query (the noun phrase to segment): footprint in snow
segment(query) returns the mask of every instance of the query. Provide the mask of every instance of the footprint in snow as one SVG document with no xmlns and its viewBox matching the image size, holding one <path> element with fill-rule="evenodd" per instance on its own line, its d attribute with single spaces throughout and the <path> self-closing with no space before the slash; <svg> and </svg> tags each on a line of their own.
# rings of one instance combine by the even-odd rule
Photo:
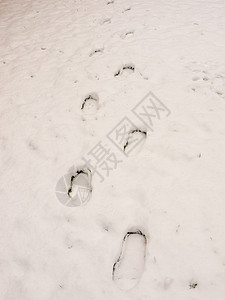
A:
<svg viewBox="0 0 225 300">
<path fill-rule="evenodd" d="M 126 142 L 124 145 L 124 150 L 125 154 L 130 155 L 134 155 L 138 154 L 141 150 L 146 140 L 147 134 L 147 132 L 139 129 L 134 129 L 136 130 L 133 130 L 128 134 Z"/>
<path fill-rule="evenodd" d="M 91 57 L 97 54 L 99 54 L 103 53 L 104 49 L 102 48 L 98 48 L 100 49 L 96 49 L 91 52 L 89 56 Z"/>
<path fill-rule="evenodd" d="M 110 24 L 111 22 L 111 18 L 107 18 L 103 19 L 100 23 L 102 25 L 106 24 Z"/>
<path fill-rule="evenodd" d="M 219 71 L 213 67 L 206 64 L 202 65 L 195 62 L 193 62 L 191 66 L 187 66 L 187 69 L 191 70 L 196 75 L 192 77 L 192 81 L 196 83 L 193 87 L 192 85 L 192 90 L 195 92 L 202 92 L 206 94 L 210 90 L 218 96 L 219 96 L 224 99 L 225 97 L 225 74 L 223 69 Z"/>
<path fill-rule="evenodd" d="M 123 240 L 121 252 L 118 258 L 113 267 L 112 279 L 119 289 L 127 291 L 135 287 L 139 282 L 141 277 L 144 270 L 145 261 L 146 249 L 147 240 L 145 235 L 140 231 L 131 231 L 126 234 Z"/>
<path fill-rule="evenodd" d="M 125 75 L 126 76 L 132 73 L 134 73 L 135 69 L 135 65 L 133 64 L 124 64 L 126 65 L 122 65 L 119 69 L 114 75 L 114 77 L 123 76 Z"/>
<path fill-rule="evenodd" d="M 192 77 L 192 81 L 196 82 L 196 85 L 193 87 L 192 88 L 193 91 L 200 90 L 205 90 L 209 89 L 213 92 L 217 94 L 219 96 L 224 98 L 225 90 L 225 80 L 223 76 L 219 75 L 214 76 L 214 77 L 209 75 L 211 74 L 205 75 L 207 74 L 206 71 L 202 71 L 202 73 L 201 75 Z"/>
<path fill-rule="evenodd" d="M 127 31 L 127 32 L 121 35 L 120 37 L 123 39 L 130 37 L 132 37 L 134 35 L 134 31 Z"/>
<path fill-rule="evenodd" d="M 79 170 L 75 172 L 70 172 L 61 177 L 58 182 L 55 189 L 57 198 L 61 203 L 62 204 L 69 207 L 76 207 L 85 205 L 90 199 L 92 190 L 91 182 L 92 178 L 92 175 L 90 170 L 86 168 Z"/>
<path fill-rule="evenodd" d="M 84 120 L 93 116 L 96 114 L 99 108 L 99 98 L 97 94 L 95 93 L 91 93 L 87 95 L 82 102 L 81 109 L 83 113 L 84 117 Z"/>
<path fill-rule="evenodd" d="M 127 12 L 131 10 L 131 7 L 129 7 L 124 10 L 121 12 L 123 13 Z"/>
</svg>

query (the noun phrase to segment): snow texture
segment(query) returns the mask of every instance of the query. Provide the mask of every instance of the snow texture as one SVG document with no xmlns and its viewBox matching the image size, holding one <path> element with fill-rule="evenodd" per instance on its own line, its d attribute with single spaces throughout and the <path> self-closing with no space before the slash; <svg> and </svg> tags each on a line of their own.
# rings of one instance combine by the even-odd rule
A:
<svg viewBox="0 0 225 300">
<path fill-rule="evenodd" d="M 0 122 L 0 144 L 1 150 L 0 171 L 0 226 L 1 230 L 0 249 L 0 299 L 7 300 L 191 300 L 224 300 L 225 296 L 225 150 L 225 38 L 225 0 L 163 0 L 159 1 L 139 0 L 66 0 L 31 0 L 0 0 L 1 9 L 0 28 L 0 89 L 1 93 Z M 154 126 L 154 132 L 149 130 L 142 148 L 133 157 L 125 157 L 102 183 L 93 173 L 91 199 L 85 206 L 75 207 L 62 206 L 55 193 L 56 182 L 73 167 L 78 168 L 82 167 L 81 159 L 126 115 L 143 131 L 141 122 L 130 112 L 148 92 L 153 92 L 171 112 L 169 117 L 160 119 Z M 113 266 L 121 252 L 121 241 L 126 234 L 133 226 L 145 234 L 147 240 L 144 267 L 138 284 L 131 290 L 121 290 L 112 279 Z M 94 118 L 87 117 L 81 108 L 84 100 L 90 95 L 97 95 L 97 106 L 89 105 L 93 108 Z M 111 144 L 111 151 L 120 152 Z"/>
</svg>

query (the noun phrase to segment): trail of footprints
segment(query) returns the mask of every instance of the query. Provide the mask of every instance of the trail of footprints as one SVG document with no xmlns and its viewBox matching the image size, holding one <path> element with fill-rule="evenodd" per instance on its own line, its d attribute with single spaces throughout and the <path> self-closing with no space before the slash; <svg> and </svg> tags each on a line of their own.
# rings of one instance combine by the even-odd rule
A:
<svg viewBox="0 0 225 300">
<path fill-rule="evenodd" d="M 123 238 L 122 245 L 119 256 L 113 265 L 112 270 L 112 279 L 119 289 L 127 291 L 135 287 L 140 280 L 144 270 L 147 239 L 145 235 L 138 229 L 136 230 L 132 230 L 126 233 L 125 237 Z M 74 171 L 70 172 L 60 178 L 56 187 L 56 193 L 57 197 L 62 204 L 69 207 L 77 207 L 86 205 L 90 201 L 92 193 L 92 171 L 85 167 Z M 134 154 L 137 154 L 141 149 L 148 133 L 140 129 L 135 128 L 128 133 L 124 145 L 124 151 L 127 155 L 133 150 L 135 141 L 138 141 L 138 147 L 135 146 Z M 85 115 L 95 115 L 99 107 L 99 96 L 95 93 L 87 94 L 82 101 L 81 109 Z"/>
<path fill-rule="evenodd" d="M 119 255 L 112 267 L 112 279 L 118 288 L 122 290 L 127 291 L 135 287 L 139 282 L 144 270 L 147 240 L 147 239 L 144 233 L 143 233 L 139 229 L 135 230 L 131 230 L 127 232 L 123 239 Z M 61 177 L 56 186 L 56 193 L 59 200 L 62 204 L 71 207 L 76 207 L 86 205 L 89 200 L 90 200 L 92 191 L 92 173 L 87 167 L 65 175 Z"/>
<path fill-rule="evenodd" d="M 205 66 L 196 65 L 196 63 L 193 63 L 193 66 L 187 68 L 192 70 L 195 74 L 192 78 L 192 83 L 193 81 L 194 85 L 192 85 L 192 91 L 195 92 L 203 91 L 208 92 L 209 90 L 211 91 L 220 97 L 225 99 L 225 72 L 217 72 L 213 70 L 215 68 L 211 67 L 209 71 Z"/>
<path fill-rule="evenodd" d="M 138 283 L 144 270 L 147 239 L 145 235 L 139 229 L 128 231 L 123 239 L 119 255 L 112 267 L 112 280 L 115 282 L 116 286 L 122 290 L 129 290 L 135 287 Z M 59 201 L 64 205 L 70 207 L 80 207 L 85 205 L 90 201 L 92 193 L 92 171 L 84 166 L 83 168 L 69 172 L 60 178 L 56 186 L 56 194 Z M 88 93 L 81 102 L 81 110 L 85 121 L 96 115 L 99 109 L 99 97 L 97 93 Z M 140 129 L 135 128 L 128 133 L 124 145 L 124 151 L 127 155 L 133 150 L 134 142 L 138 141 L 139 147 L 136 147 L 134 154 L 137 154 L 141 149 L 148 133 Z M 135 72 L 135 65 L 131 63 L 122 65 L 114 74 L 114 77 L 127 76 L 130 74 Z M 103 48 L 97 48 L 90 53 L 88 57 L 91 57 L 102 54 L 104 50 Z M 123 39 L 134 34 L 134 31 L 128 31 L 120 37 Z M 111 18 L 105 18 L 101 23 L 102 25 L 111 23 Z M 112 5 L 115 0 L 108 0 L 106 5 Z M 124 13 L 132 9 L 128 8 L 123 11 Z"/>
<path fill-rule="evenodd" d="M 112 267 L 112 279 L 117 287 L 122 290 L 127 291 L 135 287 L 139 282 L 144 271 L 145 262 L 146 256 L 147 238 L 145 234 L 137 228 L 127 232 L 123 238 L 120 250 L 118 248 L 118 255 Z M 69 207 L 80 207 L 87 204 L 90 201 L 92 193 L 92 173 L 90 169 L 85 167 L 72 171 L 61 177 L 56 186 L 56 193 L 57 197 L 62 204 Z M 225 93 L 225 89 L 224 80 L 225 76 L 219 75 L 212 77 L 205 71 L 200 71 L 195 71 L 196 75 L 192 77 L 192 81 L 196 84 L 191 90 L 195 91 L 205 84 L 218 95 L 224 97 Z M 124 153 L 129 154 L 133 149 L 134 142 L 138 140 L 139 147 L 136 147 L 134 154 L 137 154 L 142 148 L 147 136 L 146 131 L 134 127 L 128 134 L 123 147 Z M 97 93 L 89 93 L 82 99 L 81 108 L 83 116 L 83 120 L 87 120 L 91 117 L 95 116 L 100 108 L 99 97 Z M 137 67 L 132 63 L 128 63 L 121 66 L 114 72 L 114 78 L 125 77 L 135 72 Z M 97 48 L 89 54 L 90 58 L 103 54 L 105 48 Z M 134 31 L 130 30 L 119 36 L 124 39 L 134 35 Z M 101 25 L 106 25 L 111 23 L 111 18 L 106 18 L 101 21 Z M 105 5 L 114 5 L 114 0 L 108 0 Z M 130 7 L 121 12 L 124 13 L 129 12 L 131 9 Z M 138 73 L 146 80 L 149 78 L 143 76 L 141 72 Z M 198 285 L 196 282 L 194 288 Z"/>
</svg>

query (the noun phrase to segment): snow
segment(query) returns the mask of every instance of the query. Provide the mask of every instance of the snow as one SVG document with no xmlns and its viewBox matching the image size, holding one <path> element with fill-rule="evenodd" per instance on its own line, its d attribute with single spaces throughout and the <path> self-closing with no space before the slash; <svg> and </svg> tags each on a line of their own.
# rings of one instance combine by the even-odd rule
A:
<svg viewBox="0 0 225 300">
<path fill-rule="evenodd" d="M 116 262 L 113 267 L 113 279 L 116 285 L 122 290 L 127 291 L 132 289 L 138 284 L 142 274 L 144 270 L 145 260 L 145 250 L 147 241 L 144 235 L 139 231 L 133 231 L 126 234 L 123 241 L 121 252 L 120 256 Z"/>
<path fill-rule="evenodd" d="M 225 122 L 224 118 L 225 98 L 225 39 L 225 2 L 221 0 L 148 1 L 144 0 L 105 1 L 101 0 L 35 1 L 1 0 L 0 39 L 0 87 L 1 93 L 0 122 L 1 172 L 0 183 L 1 204 L 0 275 L 0 299 L 9 300 L 89 299 L 138 300 L 160 299 L 177 300 L 224 300 L 225 290 L 225 220 L 224 216 L 225 172 Z M 101 140 L 109 142 L 106 137 L 109 131 L 125 116 L 140 127 L 144 125 L 132 114 L 132 110 L 148 92 L 153 92 L 172 113 L 155 123 L 153 133 L 149 129 L 143 147 L 135 156 L 125 157 L 102 183 L 94 175 L 92 182 L 93 194 L 87 205 L 80 207 L 64 207 L 57 199 L 55 192 L 56 182 L 73 167 L 80 167 L 82 157 Z M 112 269 L 121 252 L 122 241 L 126 233 L 134 227 L 142 231 L 147 237 L 145 266 L 138 285 L 130 291 L 121 291 L 112 280 Z M 85 119 L 81 107 L 83 100 L 90 94 L 97 95 L 100 103 L 95 118 Z M 121 156 L 115 146 L 111 144 L 111 149 Z"/>
</svg>

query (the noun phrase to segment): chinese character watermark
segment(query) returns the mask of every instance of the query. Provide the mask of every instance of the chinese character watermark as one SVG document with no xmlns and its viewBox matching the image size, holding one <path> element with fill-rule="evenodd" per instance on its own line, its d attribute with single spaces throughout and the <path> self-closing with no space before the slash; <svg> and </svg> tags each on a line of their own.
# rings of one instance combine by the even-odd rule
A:
<svg viewBox="0 0 225 300">
<path fill-rule="evenodd" d="M 170 115 L 171 112 L 151 91 L 132 109 L 130 114 L 132 117 L 124 116 L 106 135 L 107 139 L 113 147 L 110 146 L 103 141 L 99 141 L 82 159 L 84 166 L 82 170 L 78 170 L 74 172 L 70 172 L 60 178 L 56 187 L 56 196 L 63 205 L 72 207 L 84 205 L 89 201 L 92 192 L 91 181 L 91 177 L 96 176 L 101 183 L 109 176 L 111 171 L 116 170 L 118 165 L 122 163 L 124 158 L 128 158 L 133 154 L 138 152 L 138 149 L 142 147 L 147 137 L 147 130 L 154 132 L 153 128 L 155 121 L 159 120 Z M 136 125 L 134 119 L 133 121 L 134 116 L 143 124 L 142 128 Z M 117 152 L 113 151 L 114 146 Z"/>
<path fill-rule="evenodd" d="M 107 175 L 108 178 L 110 171 L 111 171 L 116 169 L 118 164 L 122 162 L 122 160 L 119 160 L 116 155 L 110 148 L 105 148 L 107 147 L 103 145 L 102 141 L 101 141 L 95 145 L 87 154 L 86 156 L 81 159 L 85 162 L 85 165 L 90 169 L 91 169 L 93 175 L 96 174 L 99 178 L 102 183 Z"/>
<path fill-rule="evenodd" d="M 164 116 L 168 117 L 171 113 L 172 112 L 151 92 L 150 92 L 131 110 L 134 114 L 140 121 L 144 123 L 146 127 L 152 131 L 153 131 L 153 128 L 155 119 L 156 119 L 160 120 L 163 115 L 164 118 Z"/>
</svg>

